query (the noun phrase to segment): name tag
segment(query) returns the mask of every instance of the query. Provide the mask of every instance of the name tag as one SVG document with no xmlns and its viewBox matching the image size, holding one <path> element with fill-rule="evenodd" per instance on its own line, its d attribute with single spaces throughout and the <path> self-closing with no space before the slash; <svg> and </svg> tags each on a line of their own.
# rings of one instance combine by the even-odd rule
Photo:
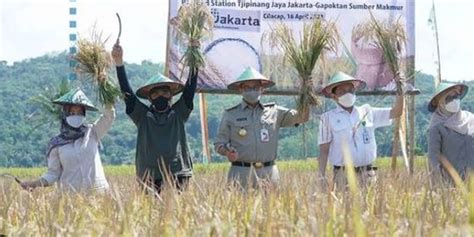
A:
<svg viewBox="0 0 474 237">
<path fill-rule="evenodd" d="M 370 138 L 369 133 L 366 127 L 364 127 L 363 130 L 363 135 L 362 133 L 363 139 L 364 144 L 369 144 L 370 142 Z"/>
<path fill-rule="evenodd" d="M 261 138 L 261 142 L 269 142 L 270 138 L 269 137 L 269 131 L 267 129 L 263 128 L 263 130 L 262 128 L 260 132 Z"/>
</svg>

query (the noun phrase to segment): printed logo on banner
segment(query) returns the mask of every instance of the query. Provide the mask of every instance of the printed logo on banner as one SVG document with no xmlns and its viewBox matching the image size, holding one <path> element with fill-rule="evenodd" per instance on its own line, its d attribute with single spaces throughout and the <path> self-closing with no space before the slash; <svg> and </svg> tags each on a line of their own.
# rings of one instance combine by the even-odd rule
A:
<svg viewBox="0 0 474 237">
<path fill-rule="evenodd" d="M 259 32 L 261 24 L 261 11 L 255 10 L 257 11 L 245 10 L 246 11 L 239 10 L 223 9 L 211 8 L 211 12 L 214 17 L 214 28 L 233 30 L 240 31 L 244 31 Z"/>
</svg>

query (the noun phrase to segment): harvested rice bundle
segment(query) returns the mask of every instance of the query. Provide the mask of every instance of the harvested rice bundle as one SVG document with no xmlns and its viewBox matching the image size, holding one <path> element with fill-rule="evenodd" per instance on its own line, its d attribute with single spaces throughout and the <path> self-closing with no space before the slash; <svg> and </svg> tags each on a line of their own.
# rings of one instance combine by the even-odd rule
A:
<svg viewBox="0 0 474 237">
<path fill-rule="evenodd" d="M 375 18 L 371 12 L 371 18 L 370 20 L 355 27 L 354 33 L 360 34 L 361 38 L 368 43 L 373 43 L 383 51 L 383 58 L 388 65 L 394 77 L 397 87 L 397 94 L 403 96 L 403 84 L 407 80 L 403 78 L 405 74 L 401 70 L 402 67 L 400 57 L 403 49 L 406 44 L 406 33 L 404 28 L 400 21 L 400 17 L 395 21 L 381 21 Z M 399 118 L 395 119 L 393 134 L 392 161 L 392 169 L 395 169 L 396 165 L 396 158 L 399 151 L 400 139 L 405 140 L 405 136 L 403 127 L 406 124 L 401 122 L 404 121 L 404 114 Z"/>
<path fill-rule="evenodd" d="M 400 58 L 403 49 L 406 45 L 406 33 L 404 28 L 400 21 L 400 17 L 395 21 L 382 21 L 375 18 L 371 12 L 371 19 L 368 21 L 358 25 L 353 30 L 353 34 L 367 43 L 373 43 L 377 47 L 381 49 L 383 53 L 383 58 L 388 65 L 394 76 L 394 79 L 397 85 L 397 91 L 399 94 L 403 94 L 402 85 L 408 79 L 403 78 L 405 74 L 401 71 L 402 65 Z"/>
<path fill-rule="evenodd" d="M 78 64 L 76 68 L 77 72 L 82 75 L 82 77 L 90 81 L 97 90 L 97 98 L 101 104 L 113 104 L 121 94 L 121 93 L 117 86 L 112 82 L 110 77 L 108 77 L 108 70 L 112 67 L 112 62 L 110 54 L 105 48 L 105 44 L 108 39 L 103 40 L 102 33 L 99 33 L 93 28 L 90 39 L 79 39 L 77 43 L 78 51 L 76 55 L 74 56 Z"/>
<path fill-rule="evenodd" d="M 201 41 L 211 37 L 214 24 L 213 17 L 208 6 L 202 0 L 192 0 L 189 4 L 182 5 L 178 11 L 177 17 L 173 23 L 176 25 L 176 37 L 181 44 L 187 48 L 181 60 L 183 64 L 188 66 L 191 73 L 193 73 L 205 64 L 204 56 L 201 50 Z"/>
<path fill-rule="evenodd" d="M 327 21 L 317 18 L 308 23 L 303 24 L 303 30 L 299 33 L 299 37 L 295 37 L 295 34 L 289 25 L 281 23 L 271 30 L 269 37 L 271 47 L 280 49 L 284 55 L 284 62 L 290 64 L 298 73 L 300 81 L 300 95 L 298 101 L 298 111 L 306 111 L 311 106 L 318 106 L 321 104 L 314 90 L 314 83 L 316 78 L 312 78 L 312 74 L 318 60 L 321 56 L 329 52 L 337 52 L 338 34 L 334 22 Z"/>
</svg>

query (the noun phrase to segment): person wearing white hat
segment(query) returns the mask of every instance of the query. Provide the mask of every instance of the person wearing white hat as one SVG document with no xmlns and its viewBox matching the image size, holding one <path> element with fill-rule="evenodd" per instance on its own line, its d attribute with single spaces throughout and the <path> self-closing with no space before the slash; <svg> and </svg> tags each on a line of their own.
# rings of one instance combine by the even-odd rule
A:
<svg viewBox="0 0 474 237">
<path fill-rule="evenodd" d="M 432 175 L 435 181 L 439 181 L 440 176 L 447 181 L 451 182 L 451 178 L 446 171 L 446 167 L 442 165 L 441 159 L 445 159 L 454 169 L 459 174 L 462 179 L 466 179 L 469 173 L 474 167 L 474 116 L 470 111 L 461 110 L 461 101 L 465 96 L 469 89 L 466 84 L 458 83 L 453 83 L 442 82 L 438 86 L 428 105 L 428 110 L 433 113 L 431 119 L 429 126 L 428 139 L 428 153 L 430 168 Z"/>
<path fill-rule="evenodd" d="M 318 141 L 320 149 L 319 166 L 319 174 L 323 185 L 327 185 L 326 176 L 326 169 L 328 160 L 333 165 L 334 173 L 333 180 L 336 188 L 346 185 L 345 167 L 346 163 L 344 158 L 351 159 L 360 182 L 363 185 L 376 182 L 376 167 L 372 166 L 377 156 L 377 147 L 375 137 L 375 129 L 381 127 L 391 125 L 392 119 L 400 117 L 403 111 L 404 101 L 402 96 L 397 96 L 396 100 L 392 108 L 376 108 L 367 104 L 360 106 L 355 106 L 356 98 L 355 92 L 365 86 L 365 82 L 361 80 L 354 78 L 342 72 L 338 72 L 332 76 L 329 82 L 322 90 L 323 95 L 336 101 L 336 108 L 335 108 L 321 115 L 321 119 L 319 127 L 319 137 Z"/>
<path fill-rule="evenodd" d="M 251 188 L 274 186 L 279 182 L 279 172 L 275 162 L 277 157 L 278 137 L 279 131 L 281 127 L 290 127 L 308 121 L 309 117 L 309 110 L 301 112 L 279 106 L 274 103 L 261 104 L 260 99 L 264 89 L 273 86 L 273 82 L 262 75 L 256 70 L 249 67 L 241 74 L 237 80 L 228 85 L 228 89 L 240 92 L 243 98 L 241 103 L 226 110 L 223 115 L 219 128 L 217 137 L 214 144 L 217 152 L 226 157 L 232 164 L 228 174 L 228 181 L 244 189 Z"/>
</svg>

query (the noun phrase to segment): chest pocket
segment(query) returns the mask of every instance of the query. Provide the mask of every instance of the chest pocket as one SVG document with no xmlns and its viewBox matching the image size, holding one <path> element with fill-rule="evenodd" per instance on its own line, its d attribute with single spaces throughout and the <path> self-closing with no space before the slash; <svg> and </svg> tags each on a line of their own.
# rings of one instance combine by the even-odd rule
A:
<svg viewBox="0 0 474 237">
<path fill-rule="evenodd" d="M 265 112 L 262 117 L 260 122 L 263 126 L 265 128 L 269 130 L 273 130 L 276 129 L 277 125 L 277 114 L 269 111 L 267 112 Z"/>
<path fill-rule="evenodd" d="M 334 117 L 330 118 L 329 119 L 330 126 L 332 131 L 333 131 L 334 135 L 341 135 L 346 133 L 350 135 L 351 133 L 352 135 L 352 127 L 349 120 L 346 116 L 336 115 Z"/>
</svg>

